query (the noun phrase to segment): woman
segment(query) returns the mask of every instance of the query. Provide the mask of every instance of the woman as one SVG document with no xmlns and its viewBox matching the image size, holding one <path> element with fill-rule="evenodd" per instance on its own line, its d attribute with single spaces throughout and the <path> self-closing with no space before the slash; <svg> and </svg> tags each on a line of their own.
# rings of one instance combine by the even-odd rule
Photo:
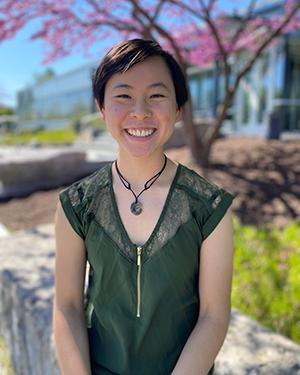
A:
<svg viewBox="0 0 300 375">
<path fill-rule="evenodd" d="M 212 373 L 215 358 L 225 338 L 230 318 L 230 298 L 233 258 L 233 241 L 232 220 L 229 207 L 233 199 L 232 195 L 185 166 L 170 159 L 164 154 L 163 147 L 174 131 L 174 125 L 180 118 L 183 104 L 187 101 L 187 90 L 183 74 L 173 57 L 153 41 L 134 39 L 115 46 L 103 59 L 94 76 L 93 87 L 96 102 L 109 130 L 119 145 L 117 159 L 101 168 L 93 174 L 75 183 L 60 193 L 56 217 L 56 294 L 54 308 L 54 331 L 59 363 L 63 375 L 113 374 L 140 375 L 196 375 Z M 89 265 L 89 278 L 88 289 L 84 294 L 86 260 Z"/>
</svg>

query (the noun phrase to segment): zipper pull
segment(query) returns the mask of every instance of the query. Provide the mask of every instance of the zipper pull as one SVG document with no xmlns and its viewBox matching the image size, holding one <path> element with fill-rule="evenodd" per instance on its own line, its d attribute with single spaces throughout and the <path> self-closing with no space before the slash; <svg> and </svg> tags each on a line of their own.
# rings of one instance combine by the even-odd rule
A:
<svg viewBox="0 0 300 375">
<path fill-rule="evenodd" d="M 141 253 L 142 249 L 139 245 L 139 247 L 137 247 L 137 265 L 140 266 L 141 264 Z"/>
<path fill-rule="evenodd" d="M 140 294 L 141 294 L 140 288 L 140 284 L 141 266 L 141 257 L 142 247 L 140 246 L 138 246 L 136 250 L 137 250 L 137 268 L 138 266 L 137 275 L 137 315 L 135 316 L 140 317 L 140 308 L 141 298 Z"/>
</svg>

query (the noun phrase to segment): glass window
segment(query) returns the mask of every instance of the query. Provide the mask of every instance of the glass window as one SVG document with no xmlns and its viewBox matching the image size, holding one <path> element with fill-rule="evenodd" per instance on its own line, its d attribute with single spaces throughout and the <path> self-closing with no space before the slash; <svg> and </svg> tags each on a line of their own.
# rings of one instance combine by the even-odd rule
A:
<svg viewBox="0 0 300 375">
<path fill-rule="evenodd" d="M 249 122 L 250 110 L 250 72 L 247 74 L 246 75 L 241 83 L 242 106 L 242 122 L 243 124 L 247 124 Z"/>
<path fill-rule="evenodd" d="M 205 118 L 206 117 L 211 117 L 213 112 L 213 92 L 214 88 L 213 75 L 213 71 L 203 72 L 189 79 L 189 84 L 192 100 L 193 107 L 193 111 L 197 113 L 201 117 Z"/>
<path fill-rule="evenodd" d="M 218 98 L 219 103 L 223 101 L 225 96 L 225 83 L 224 76 L 222 73 L 218 79 Z"/>
<path fill-rule="evenodd" d="M 189 85 L 192 102 L 194 112 L 199 110 L 199 81 L 197 78 L 193 78 L 189 80 Z"/>
<path fill-rule="evenodd" d="M 19 93 L 18 102 L 18 109 L 22 118 L 35 119 L 48 119 L 69 118 L 75 114 L 84 115 L 92 110 L 93 102 L 91 78 L 92 69 L 90 65 L 73 71 L 64 75 L 55 77 L 48 81 L 36 85 Z"/>
<path fill-rule="evenodd" d="M 213 79 L 212 72 L 208 72 L 210 73 L 204 74 L 201 76 L 200 85 L 200 107 L 204 109 L 207 109 L 212 108 L 212 102 L 213 96 L 212 98 L 213 92 Z"/>
<path fill-rule="evenodd" d="M 268 57 L 267 55 L 263 55 L 257 62 L 258 66 L 258 85 L 257 89 L 258 101 L 258 122 L 261 123 L 263 122 L 263 118 L 266 110 L 267 100 L 267 92 L 269 84 L 270 77 L 268 67 Z"/>
<path fill-rule="evenodd" d="M 288 112 L 287 118 L 289 123 L 288 125 L 288 129 L 295 130 L 295 129 L 299 130 L 300 128 L 300 75 L 300 52 L 299 54 L 300 46 L 300 38 L 294 38 L 289 41 L 289 55 L 290 69 L 289 76 L 290 82 L 288 82 L 289 91 L 288 96 L 290 100 L 290 103 L 287 108 Z"/>
<path fill-rule="evenodd" d="M 275 68 L 275 98 L 281 98 L 283 97 L 284 85 L 284 81 L 285 71 L 284 73 L 285 65 L 285 55 L 283 51 L 278 51 L 280 52 L 276 55 Z"/>
</svg>

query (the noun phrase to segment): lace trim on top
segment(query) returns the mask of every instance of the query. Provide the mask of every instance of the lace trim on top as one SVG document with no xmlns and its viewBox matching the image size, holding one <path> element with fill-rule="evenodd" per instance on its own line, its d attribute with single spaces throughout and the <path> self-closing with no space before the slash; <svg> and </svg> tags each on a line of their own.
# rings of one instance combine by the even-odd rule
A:
<svg viewBox="0 0 300 375">
<path fill-rule="evenodd" d="M 150 257 L 165 245 L 176 233 L 181 226 L 192 218 L 196 210 L 201 210 L 208 215 L 217 208 L 222 199 L 223 189 L 199 175 L 194 171 L 181 164 L 177 180 L 172 189 L 167 206 L 165 208 L 163 217 L 159 218 L 160 224 L 153 233 L 143 248 L 144 259 Z M 111 187 L 110 170 L 112 163 L 108 163 L 104 167 L 97 171 L 92 175 L 74 184 L 70 187 L 68 192 L 72 206 L 76 209 L 80 209 L 81 205 L 85 210 L 84 215 L 87 226 L 93 218 L 98 224 L 118 247 L 122 251 L 124 255 L 134 261 L 136 260 L 136 252 L 135 248 L 124 232 L 125 228 L 120 228 L 112 202 L 110 188 Z"/>
</svg>

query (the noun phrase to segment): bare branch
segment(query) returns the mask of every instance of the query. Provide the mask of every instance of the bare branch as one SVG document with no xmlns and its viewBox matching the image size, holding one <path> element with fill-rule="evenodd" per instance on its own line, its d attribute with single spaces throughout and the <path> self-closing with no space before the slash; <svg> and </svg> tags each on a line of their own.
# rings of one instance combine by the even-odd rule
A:
<svg viewBox="0 0 300 375">
<path fill-rule="evenodd" d="M 136 10 L 137 11 L 141 13 L 149 22 L 149 28 L 151 27 L 152 28 L 171 44 L 172 48 L 175 53 L 177 58 L 180 65 L 184 68 L 186 67 L 186 64 L 183 58 L 181 53 L 180 48 L 176 43 L 174 39 L 172 38 L 171 33 L 167 32 L 163 27 L 153 21 L 146 10 L 142 8 L 136 0 L 128 0 L 135 6 Z"/>
<path fill-rule="evenodd" d="M 199 0 L 200 6 L 204 12 L 205 14 L 208 10 L 209 12 L 208 6 L 207 8 L 203 0 Z"/>
<path fill-rule="evenodd" d="M 239 17 L 240 26 L 236 31 L 232 38 L 231 42 L 231 46 L 234 47 L 239 38 L 239 37 L 241 34 L 246 28 L 250 20 L 252 19 L 253 15 L 253 11 L 254 11 L 257 0 L 251 0 L 245 17 Z"/>
<path fill-rule="evenodd" d="M 224 100 L 222 104 L 221 110 L 217 117 L 216 125 L 213 131 L 209 140 L 207 140 L 207 147 L 211 146 L 218 135 L 221 127 L 225 118 L 227 110 L 232 100 L 240 82 L 241 78 L 250 70 L 257 59 L 263 51 L 281 32 L 298 10 L 300 7 L 300 2 L 298 1 L 291 11 L 287 14 L 279 27 L 270 34 L 260 46 L 257 50 L 255 54 L 245 67 L 241 70 L 236 79 L 235 84 L 227 89 Z"/>
<path fill-rule="evenodd" d="M 234 94 L 234 92 L 231 87 L 226 92 L 225 97 L 222 104 L 220 112 L 217 116 L 216 124 L 214 129 L 210 137 L 207 141 L 206 143 L 207 147 L 210 147 L 213 143 L 219 134 L 220 129 L 225 119 L 227 111 L 232 101 Z"/>
<path fill-rule="evenodd" d="M 215 4 L 216 0 L 210 0 L 208 6 L 207 7 L 209 11 L 210 12 L 211 12 Z"/>
<path fill-rule="evenodd" d="M 166 1 L 167 0 L 160 0 L 158 4 L 156 9 L 152 18 L 152 22 L 154 22 L 158 16 L 162 8 Z"/>
<path fill-rule="evenodd" d="M 194 8 L 191 7 L 185 3 L 184 3 L 181 1 L 173 0 L 169 0 L 169 4 L 170 3 L 176 6 L 181 9 L 186 11 L 194 17 L 198 18 L 201 20 L 203 20 L 203 15 Z"/>
<path fill-rule="evenodd" d="M 98 14 L 101 14 L 102 10 L 99 6 L 98 2 L 94 0 L 86 0 L 87 2 L 88 3 L 89 3 Z"/>
<path fill-rule="evenodd" d="M 221 37 L 215 23 L 211 16 L 210 10 L 207 7 L 206 12 L 204 18 L 213 35 L 215 39 L 220 52 L 224 70 L 224 76 L 225 90 L 227 91 L 229 87 L 229 81 L 230 71 L 231 69 L 228 62 L 228 57 L 229 53 L 226 50 L 222 42 Z"/>
<path fill-rule="evenodd" d="M 228 53 L 225 48 L 222 42 L 221 37 L 213 19 L 212 20 L 211 13 L 212 5 L 214 2 L 214 0 L 211 0 L 209 7 L 206 7 L 203 0 L 199 0 L 200 5 L 202 9 L 203 13 L 197 11 L 184 3 L 180 1 L 174 0 L 170 0 L 170 4 L 171 3 L 184 10 L 203 21 L 207 24 L 215 38 L 222 60 L 224 66 L 225 78 L 230 69 L 228 63 Z M 225 82 L 226 83 L 226 78 Z"/>
<path fill-rule="evenodd" d="M 100 14 L 104 17 L 101 21 L 97 20 L 93 21 L 89 20 L 90 21 L 84 21 L 80 19 L 77 16 L 77 20 L 80 25 L 85 26 L 93 25 L 94 26 L 108 26 L 117 30 L 121 31 L 134 32 L 138 32 L 137 28 L 125 21 L 122 21 L 122 18 L 118 18 L 114 17 L 111 13 L 108 13 L 106 9 L 104 7 L 100 7 L 96 0 L 86 0 L 93 8 L 95 10 L 96 14 Z"/>
<path fill-rule="evenodd" d="M 137 0 L 132 0 L 128 1 L 131 2 L 133 6 L 135 16 L 138 16 L 138 12 L 150 23 L 147 25 L 149 28 L 153 28 L 155 23 L 155 21 L 159 14 L 166 0 L 160 0 L 157 6 L 153 16 L 150 16 L 149 12 L 141 6 Z M 139 17 L 139 22 L 143 23 L 143 22 Z"/>
</svg>

